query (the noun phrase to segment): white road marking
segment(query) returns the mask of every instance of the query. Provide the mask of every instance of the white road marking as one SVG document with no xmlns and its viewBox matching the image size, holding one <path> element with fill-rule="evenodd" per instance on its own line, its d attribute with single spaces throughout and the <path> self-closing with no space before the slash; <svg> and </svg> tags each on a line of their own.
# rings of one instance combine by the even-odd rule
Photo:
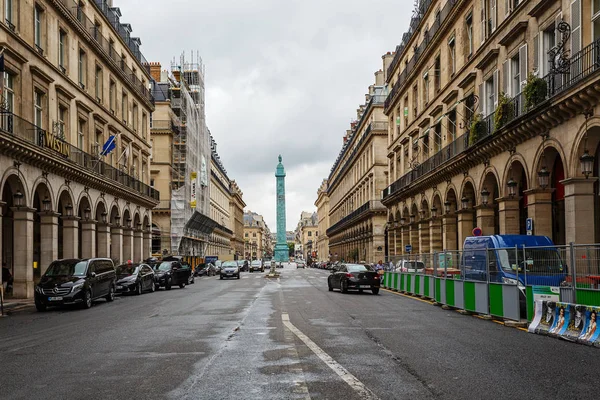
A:
<svg viewBox="0 0 600 400">
<path fill-rule="evenodd" d="M 303 341 L 307 347 L 313 351 L 320 359 L 352 388 L 358 395 L 361 399 L 370 400 L 378 400 L 377 396 L 360 381 L 346 369 L 338 363 L 315 343 L 307 336 L 295 327 L 290 321 L 288 313 L 282 313 L 282 321 L 285 326 L 296 335 L 299 339 Z"/>
</svg>

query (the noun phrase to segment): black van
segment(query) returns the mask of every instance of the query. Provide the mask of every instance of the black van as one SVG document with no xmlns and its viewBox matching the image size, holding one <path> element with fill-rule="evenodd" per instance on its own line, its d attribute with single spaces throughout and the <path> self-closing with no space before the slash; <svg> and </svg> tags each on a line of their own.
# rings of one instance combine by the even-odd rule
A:
<svg viewBox="0 0 600 400">
<path fill-rule="evenodd" d="M 167 290 L 170 290 L 173 285 L 179 285 L 180 288 L 184 288 L 188 282 L 191 274 L 191 268 L 185 268 L 181 261 L 172 261 L 174 257 L 169 257 L 170 261 L 164 261 L 154 266 L 155 276 L 155 288 L 157 289 L 162 286 Z"/>
<path fill-rule="evenodd" d="M 109 302 L 114 300 L 116 285 L 116 274 L 113 262 L 108 258 L 92 258 L 90 259 L 65 259 L 52 262 L 38 284 L 35 288 L 35 304 L 38 311 L 45 311 L 47 307 L 74 304 L 79 304 L 85 308 L 90 308 L 94 299 L 104 298 Z"/>
</svg>

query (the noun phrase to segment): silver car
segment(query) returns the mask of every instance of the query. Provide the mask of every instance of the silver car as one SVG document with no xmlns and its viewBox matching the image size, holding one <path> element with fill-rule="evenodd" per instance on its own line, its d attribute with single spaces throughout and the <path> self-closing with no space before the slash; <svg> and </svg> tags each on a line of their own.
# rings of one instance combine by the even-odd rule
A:
<svg viewBox="0 0 600 400">
<path fill-rule="evenodd" d="M 260 271 L 260 272 L 264 272 L 264 266 L 261 260 L 252 260 L 251 263 L 249 267 L 249 272 Z"/>
</svg>

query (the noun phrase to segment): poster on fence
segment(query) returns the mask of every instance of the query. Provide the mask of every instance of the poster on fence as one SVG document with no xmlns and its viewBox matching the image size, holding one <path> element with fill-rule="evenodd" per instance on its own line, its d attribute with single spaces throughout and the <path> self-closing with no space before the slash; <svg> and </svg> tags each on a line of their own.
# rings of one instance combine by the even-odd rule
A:
<svg viewBox="0 0 600 400">
<path fill-rule="evenodd" d="M 569 325 L 571 305 L 569 303 L 565 303 L 557 302 L 554 311 L 554 319 L 553 323 L 548 332 L 550 335 L 560 336 L 564 335 Z"/>
<path fill-rule="evenodd" d="M 556 302 L 552 302 L 537 300 L 535 302 L 534 317 L 529 327 L 529 332 L 533 333 L 542 334 L 548 334 L 551 328 L 554 324 L 555 316 Z"/>
<path fill-rule="evenodd" d="M 569 310 L 568 314 L 569 316 L 568 323 L 566 331 L 561 335 L 566 339 L 572 341 L 577 341 L 581 334 L 584 327 L 585 321 L 585 306 L 579 305 L 575 305 L 571 304 L 568 306 Z"/>
<path fill-rule="evenodd" d="M 594 307 L 586 306 L 584 313 L 584 325 L 581 333 L 579 337 L 579 342 L 587 344 L 600 344 L 598 340 L 599 339 L 600 331 L 597 327 L 597 317 L 600 312 L 600 307 Z"/>
</svg>

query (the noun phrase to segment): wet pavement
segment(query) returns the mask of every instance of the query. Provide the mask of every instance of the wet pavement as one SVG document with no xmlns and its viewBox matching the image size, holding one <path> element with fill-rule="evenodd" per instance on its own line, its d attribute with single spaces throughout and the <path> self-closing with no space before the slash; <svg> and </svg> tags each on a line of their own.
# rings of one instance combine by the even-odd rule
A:
<svg viewBox="0 0 600 400">
<path fill-rule="evenodd" d="M 68 309 L 37 313 L 30 306 L 0 320 L 0 398 L 5 399 L 276 399 L 351 399 L 596 398 L 595 382 L 600 365 L 600 350 L 536 335 L 439 308 L 425 302 L 384 291 L 379 294 L 327 292 L 327 271 L 296 268 L 292 265 L 280 270 L 282 278 L 271 280 L 258 273 L 243 273 L 241 279 L 200 278 L 191 286 L 137 296 L 121 296 L 113 303 L 97 302 L 90 310 Z"/>
</svg>

